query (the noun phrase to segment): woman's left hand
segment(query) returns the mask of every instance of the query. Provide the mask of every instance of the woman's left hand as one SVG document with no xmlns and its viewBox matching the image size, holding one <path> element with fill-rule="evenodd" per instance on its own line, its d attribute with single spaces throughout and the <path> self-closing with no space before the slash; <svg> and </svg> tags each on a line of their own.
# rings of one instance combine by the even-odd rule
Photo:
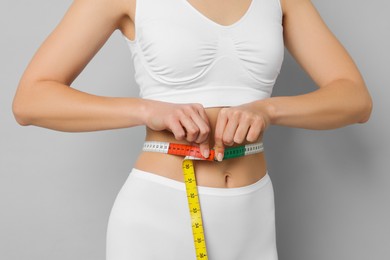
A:
<svg viewBox="0 0 390 260">
<path fill-rule="evenodd" d="M 222 108 L 219 113 L 217 119 L 214 136 L 215 140 L 215 144 L 214 148 L 218 161 L 222 161 L 224 152 L 224 146 L 231 146 L 235 144 L 241 144 L 246 141 L 250 142 L 254 142 L 258 140 L 269 125 L 270 123 L 270 116 L 265 103 L 265 102 L 259 101 L 253 102 L 234 107 Z"/>
</svg>

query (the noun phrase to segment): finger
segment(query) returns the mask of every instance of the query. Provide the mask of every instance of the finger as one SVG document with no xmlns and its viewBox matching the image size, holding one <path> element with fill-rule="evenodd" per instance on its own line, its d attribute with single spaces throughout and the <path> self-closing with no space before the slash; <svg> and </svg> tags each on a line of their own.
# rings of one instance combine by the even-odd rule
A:
<svg viewBox="0 0 390 260">
<path fill-rule="evenodd" d="M 190 117 L 186 116 L 183 116 L 180 120 L 181 123 L 185 130 L 186 134 L 185 139 L 189 142 L 194 142 L 198 137 L 199 132 L 199 128 L 197 126 Z"/>
<path fill-rule="evenodd" d="M 243 143 L 247 136 L 248 131 L 250 127 L 250 124 L 247 122 L 240 122 L 234 135 L 234 143 L 241 144 Z"/>
<path fill-rule="evenodd" d="M 247 141 L 252 142 L 254 142 L 258 140 L 260 136 L 261 132 L 262 134 L 263 124 L 261 123 L 262 122 L 257 120 L 253 122 L 249 129 L 246 137 Z"/>
<path fill-rule="evenodd" d="M 199 144 L 200 149 L 201 153 L 204 156 L 202 157 L 208 158 L 210 155 L 209 143 L 208 139 L 204 142 Z"/>
<path fill-rule="evenodd" d="M 202 154 L 205 158 L 208 158 L 210 153 L 209 138 L 210 128 L 203 120 L 199 120 L 199 123 L 197 118 L 193 120 L 196 121 L 199 128 L 199 132 L 198 137 L 195 142 L 200 145 L 200 150 Z"/>
<path fill-rule="evenodd" d="M 209 139 L 210 127 L 208 117 L 203 106 L 200 104 L 193 104 L 194 113 L 192 113 L 191 118 L 195 123 L 199 129 L 198 138 L 194 141 L 199 145 L 201 153 L 203 157 L 208 158 L 210 154 Z"/>
<path fill-rule="evenodd" d="M 228 122 L 227 117 L 227 109 L 223 108 L 224 109 L 221 109 L 218 115 L 214 133 L 214 142 L 215 142 L 214 146 L 215 154 L 219 162 L 223 160 L 224 151 L 223 136 L 223 135 L 225 127 Z"/>
<path fill-rule="evenodd" d="M 228 146 L 232 146 L 234 143 L 234 138 L 238 125 L 238 121 L 234 118 L 230 118 L 228 121 L 224 130 L 223 137 L 223 143 Z"/>
<path fill-rule="evenodd" d="M 195 141 L 195 142 L 200 144 L 201 143 L 205 142 L 208 138 L 208 136 L 210 132 L 210 128 L 208 122 L 209 121 L 206 121 L 197 113 L 193 115 L 192 114 L 191 118 L 196 125 L 199 130 L 197 138 Z"/>
<path fill-rule="evenodd" d="M 178 120 L 175 120 L 169 124 L 169 129 L 174 135 L 176 140 L 182 140 L 184 139 L 186 134 L 185 135 L 185 130 Z"/>
<path fill-rule="evenodd" d="M 195 143 L 199 144 L 200 150 L 203 157 L 208 158 L 210 153 L 209 140 L 208 138 L 210 130 L 207 117 L 205 113 L 204 112 L 202 116 L 200 111 L 204 110 L 202 106 L 194 111 L 196 112 L 191 115 L 191 118 L 198 128 L 199 130 L 197 138 L 195 141 Z"/>
<path fill-rule="evenodd" d="M 209 125 L 209 121 L 208 117 L 204 108 L 201 104 L 195 104 L 195 106 L 198 112 L 201 117 L 207 124 L 208 125 Z"/>
</svg>

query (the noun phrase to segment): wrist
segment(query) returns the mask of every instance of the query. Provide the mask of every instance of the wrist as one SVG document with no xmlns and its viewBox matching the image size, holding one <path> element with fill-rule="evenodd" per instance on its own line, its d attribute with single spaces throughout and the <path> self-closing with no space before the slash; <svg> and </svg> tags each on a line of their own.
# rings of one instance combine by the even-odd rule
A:
<svg viewBox="0 0 390 260">
<path fill-rule="evenodd" d="M 264 100 L 265 105 L 265 109 L 266 109 L 269 120 L 270 125 L 272 125 L 276 123 L 277 119 L 277 114 L 276 107 L 273 101 L 273 98 L 269 98 Z"/>
<path fill-rule="evenodd" d="M 259 111 L 263 116 L 266 121 L 267 126 L 274 124 L 275 124 L 276 118 L 276 108 L 273 102 L 272 103 L 272 98 L 266 98 L 268 99 L 259 100 L 254 102 L 255 104 L 256 111 Z"/>
<path fill-rule="evenodd" d="M 140 125 L 148 125 L 149 120 L 150 116 L 154 113 L 152 111 L 153 105 L 151 100 L 144 99 L 140 98 L 139 101 L 136 114 L 137 114 L 138 120 L 140 123 Z"/>
</svg>

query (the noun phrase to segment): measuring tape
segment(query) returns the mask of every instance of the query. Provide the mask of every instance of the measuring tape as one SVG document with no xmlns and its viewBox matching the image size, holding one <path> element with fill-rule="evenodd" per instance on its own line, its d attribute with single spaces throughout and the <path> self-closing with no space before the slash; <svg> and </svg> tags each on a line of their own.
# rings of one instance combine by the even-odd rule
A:
<svg viewBox="0 0 390 260">
<path fill-rule="evenodd" d="M 201 211 L 194 168 L 193 161 L 191 160 L 199 160 L 216 161 L 215 150 L 211 150 L 208 158 L 203 157 L 198 146 L 154 141 L 148 141 L 144 143 L 143 151 L 150 152 L 156 152 L 174 155 L 184 156 L 185 157 L 182 163 L 186 192 L 190 215 L 195 249 L 197 260 L 207 260 L 208 258 Z M 223 160 L 229 159 L 262 152 L 264 150 L 263 143 L 258 143 L 250 144 L 242 146 L 225 148 Z"/>
<path fill-rule="evenodd" d="M 192 159 L 184 159 L 182 164 L 185 182 L 187 198 L 191 219 L 192 230 L 197 260 L 202 259 L 206 260 L 208 257 L 206 246 L 205 238 L 200 205 L 195 174 L 193 163 Z"/>
</svg>

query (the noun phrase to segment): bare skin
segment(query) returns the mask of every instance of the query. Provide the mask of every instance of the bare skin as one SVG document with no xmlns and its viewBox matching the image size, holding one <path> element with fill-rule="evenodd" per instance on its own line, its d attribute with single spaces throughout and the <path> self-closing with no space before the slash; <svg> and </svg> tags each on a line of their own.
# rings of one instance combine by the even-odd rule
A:
<svg viewBox="0 0 390 260">
<path fill-rule="evenodd" d="M 235 107 L 213 108 L 204 108 L 198 104 L 186 104 L 180 105 L 155 101 L 124 97 L 117 98 L 96 96 L 73 89 L 70 85 L 115 30 L 120 29 L 130 40 L 135 38 L 134 21 L 136 6 L 136 0 L 75 0 L 61 22 L 39 49 L 28 66 L 21 80 L 14 100 L 13 109 L 17 121 L 22 125 L 34 125 L 62 131 L 76 132 L 81 131 L 93 131 L 145 125 L 147 129 L 146 139 L 195 144 L 200 145 L 203 154 L 207 154 L 208 150 L 214 147 L 217 153 L 223 155 L 224 147 L 254 142 L 261 139 L 264 132 L 271 124 L 310 129 L 332 129 L 356 123 L 363 123 L 368 120 L 372 109 L 372 101 L 364 82 L 351 57 L 328 29 L 309 0 L 281 0 L 284 17 L 283 21 L 285 46 L 293 56 L 318 86 L 318 90 L 305 94 L 292 97 L 274 97 Z M 263 153 L 220 162 L 196 162 L 196 172 L 199 185 L 215 187 L 237 187 L 250 184 L 263 177 L 267 171 Z M 224 25 L 232 24 L 242 17 L 250 4 L 250 0 L 241 1 L 233 0 L 190 0 L 191 4 L 211 20 Z M 178 180 L 182 180 L 181 163 L 182 158 L 173 156 L 153 153 L 141 153 L 134 167 Z"/>
<path fill-rule="evenodd" d="M 236 187 L 248 185 L 255 182 L 261 178 L 266 174 L 266 162 L 263 153 L 227 160 L 221 162 L 195 161 L 195 170 L 198 184 L 202 186 L 217 187 Z M 179 181 L 183 181 L 182 162 L 182 157 L 157 153 L 143 152 L 139 157 L 135 165 L 136 168 L 155 173 Z M 189 143 L 185 140 L 181 141 L 176 140 L 169 131 L 154 131 L 149 128 L 147 130 L 146 140 L 165 141 L 179 143 Z M 220 112 L 221 108 L 207 108 L 206 113 L 211 127 L 209 132 L 210 148 L 215 146 L 214 138 L 216 121 Z M 151 165 L 151 161 L 156 162 Z M 250 143 L 247 141 L 244 143 Z"/>
</svg>

